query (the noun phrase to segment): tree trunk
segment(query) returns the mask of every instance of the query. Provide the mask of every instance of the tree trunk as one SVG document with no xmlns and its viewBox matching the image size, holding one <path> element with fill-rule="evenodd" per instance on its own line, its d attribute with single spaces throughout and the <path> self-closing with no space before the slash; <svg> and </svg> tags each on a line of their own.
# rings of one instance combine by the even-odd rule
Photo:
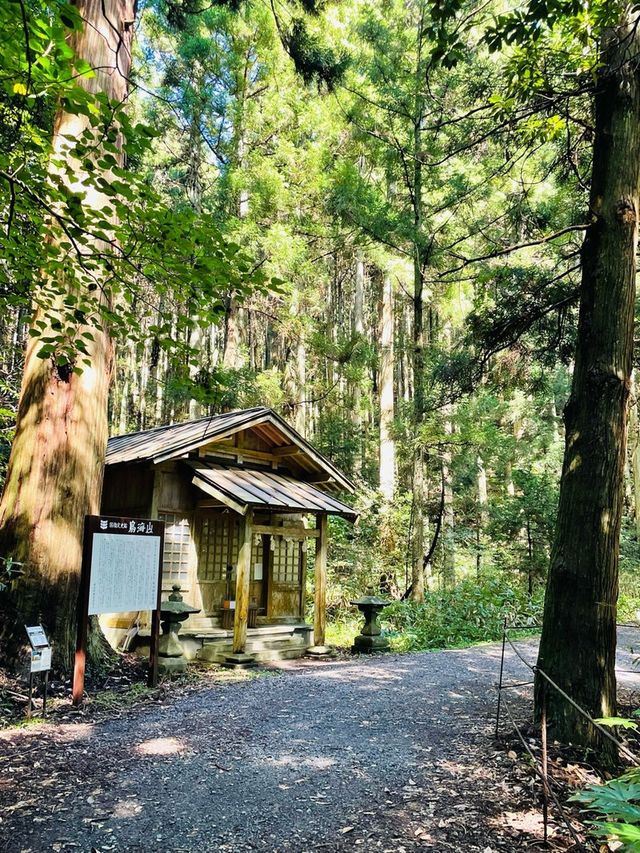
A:
<svg viewBox="0 0 640 853">
<path fill-rule="evenodd" d="M 363 453 L 362 393 L 362 378 L 358 375 L 352 382 L 352 420 L 355 443 L 354 461 L 353 468 L 355 474 L 362 475 Z M 360 340 L 364 334 L 364 302 L 365 268 L 364 262 L 360 256 L 356 260 L 354 297 L 353 332 L 358 338 L 357 346 L 360 347 Z"/>
<path fill-rule="evenodd" d="M 451 467 L 452 461 L 451 449 L 447 449 L 443 451 L 442 467 L 444 484 L 444 489 L 443 546 L 443 556 L 442 581 L 445 588 L 452 588 L 455 583 L 455 522 L 453 502 L 453 480 Z M 445 427 L 446 433 L 450 435 L 452 431 L 451 421 L 447 420 Z"/>
<path fill-rule="evenodd" d="M 295 349 L 295 382 L 294 389 L 295 409 L 294 426 L 301 435 L 306 435 L 307 427 L 307 405 L 306 401 L 307 388 L 306 363 L 307 359 L 305 339 L 305 326 L 303 318 L 303 311 L 300 304 L 301 300 L 301 292 L 295 289 L 292 301 L 290 312 L 295 318 L 294 327 L 297 337 L 293 345 Z"/>
<path fill-rule="evenodd" d="M 453 501 L 454 497 L 452 465 L 453 460 L 452 447 L 453 426 L 452 415 L 452 405 L 448 402 L 443 409 L 444 419 L 445 444 L 442 455 L 443 497 L 444 501 L 443 518 L 443 555 L 442 580 L 444 588 L 452 588 L 455 583 L 455 521 Z M 452 347 L 452 338 L 450 322 L 446 322 L 442 330 L 442 343 L 446 352 L 450 352 Z M 434 312 L 430 312 L 430 319 L 433 328 L 433 316 Z"/>
<path fill-rule="evenodd" d="M 421 602 L 424 597 L 424 505 L 425 498 L 424 481 L 424 455 L 421 432 L 425 411 L 425 354 L 423 297 L 424 291 L 424 260 L 422 247 L 423 213 L 422 190 L 423 175 L 422 170 L 422 129 L 424 105 L 424 69 L 422 53 L 423 19 L 422 14 L 418 31 L 418 46 L 415 81 L 416 86 L 413 133 L 413 180 L 412 193 L 414 222 L 413 247 L 414 286 L 413 297 L 413 376 L 414 388 L 413 407 L 415 435 L 413 490 L 413 516 L 414 520 L 412 550 L 412 599 Z"/>
<path fill-rule="evenodd" d="M 383 280 L 379 380 L 380 416 L 379 486 L 386 503 L 392 502 L 395 490 L 395 444 L 392 434 L 394 415 L 394 313 L 392 280 L 389 274 L 385 272 Z"/>
<path fill-rule="evenodd" d="M 640 41 L 635 21 L 628 16 L 618 30 L 609 30 L 604 37 L 603 63 L 597 83 L 593 168 L 590 198 L 591 220 L 582 248 L 582 286 L 575 368 L 570 399 L 565 410 L 566 439 L 556 535 L 551 557 L 538 666 L 595 718 L 616 714 L 615 653 L 619 539 L 623 493 L 627 407 L 632 367 L 640 158 L 640 83 L 636 64 Z M 545 688 L 547 708 L 555 739 L 594 746 L 611 759 L 611 748 L 554 689 Z M 541 711 L 544 680 L 537 676 L 536 711 Z"/>
<path fill-rule="evenodd" d="M 16 662 L 23 640 L 23 625 L 41 621 L 53 645 L 55 670 L 69 670 L 75 646 L 76 607 L 81 559 L 84 515 L 99 512 L 107 433 L 107 401 L 111 370 L 111 348 L 108 336 L 92 328 L 95 339 L 90 346 L 91 367 L 85 367 L 81 375 L 58 369 L 53 361 L 36 357 L 41 345 L 37 338 L 30 338 L 26 354 L 17 421 L 16 435 L 12 448 L 5 490 L 0 507 L 0 552 L 24 562 L 25 574 L 11 595 L 4 593 L 0 602 L 4 659 Z M 80 83 L 92 92 L 102 91 L 117 102 L 126 99 L 134 16 L 133 0 L 78 0 L 76 5 L 85 25 L 83 32 L 73 34 L 69 41 L 76 54 L 96 69 L 93 79 L 81 78 Z M 72 115 L 61 110 L 56 116 L 53 141 L 54 157 L 65 157 L 66 138 L 78 139 L 88 125 L 87 117 Z M 105 199 L 89 190 L 83 204 L 102 209 Z M 82 186 L 82 166 L 76 165 L 74 190 Z M 35 319 L 51 323 L 53 316 L 37 315 Z"/>
<path fill-rule="evenodd" d="M 478 502 L 477 518 L 476 541 L 477 552 L 476 553 L 476 575 L 479 579 L 482 569 L 482 558 L 483 534 L 488 522 L 488 492 L 486 471 L 482 457 L 479 453 L 476 460 L 477 468 L 477 480 Z"/>
<path fill-rule="evenodd" d="M 237 369 L 241 366 L 240 349 L 240 335 L 239 306 L 236 297 L 232 295 L 228 297 L 225 315 L 225 329 L 223 355 L 222 362 L 224 367 L 228 369 Z"/>
<path fill-rule="evenodd" d="M 200 372 L 204 356 L 204 331 L 198 319 L 196 319 L 196 323 L 190 331 L 189 338 L 189 345 L 192 350 L 199 353 L 199 357 L 194 354 L 190 356 L 189 371 L 189 377 L 192 383 L 195 383 Z M 196 399 L 192 397 L 189 401 L 189 419 L 197 419 L 201 417 L 203 413 L 201 403 Z"/>
<path fill-rule="evenodd" d="M 412 545 L 412 566 L 411 599 L 418 602 L 423 602 L 425 585 L 424 544 L 425 535 L 424 508 L 425 491 L 424 482 L 424 465 L 423 454 L 420 447 L 414 456 L 414 464 L 412 490 L 413 506 Z"/>
</svg>

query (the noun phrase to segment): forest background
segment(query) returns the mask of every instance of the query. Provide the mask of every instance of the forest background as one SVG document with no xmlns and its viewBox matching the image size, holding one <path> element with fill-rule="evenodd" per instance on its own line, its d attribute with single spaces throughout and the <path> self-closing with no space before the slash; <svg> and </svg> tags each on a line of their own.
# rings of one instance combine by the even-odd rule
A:
<svg viewBox="0 0 640 853">
<path fill-rule="evenodd" d="M 585 225 L 593 127 L 592 97 L 578 82 L 593 70 L 578 14 L 560 34 L 550 31 L 527 46 L 500 37 L 498 6 L 376 0 L 304 7 L 248 2 L 239 8 L 186 2 L 144 2 L 138 11 L 125 115 L 146 144 L 129 146 L 121 186 L 153 189 L 155 201 L 181 222 L 204 222 L 241 274 L 260 272 L 251 286 L 223 280 L 207 305 L 190 290 L 172 287 L 177 271 L 163 279 L 157 255 L 151 272 L 137 269 L 135 289 L 121 292 L 107 321 L 119 332 L 108 408 L 111 435 L 262 403 L 275 409 L 357 482 L 360 519 L 355 529 L 333 521 L 329 598 L 335 641 L 351 639 L 347 602 L 370 583 L 398 600 L 387 617 L 401 647 L 435 647 L 497 637 L 504 617 L 538 618 L 553 538 L 564 440 L 562 414 L 570 389 L 577 321 L 581 244 Z M 6 239 L 0 316 L 1 476 L 6 472 L 32 309 L 32 288 L 47 210 L 29 195 L 16 207 L 14 182 L 2 183 Z M 37 141 L 51 134 L 58 88 L 32 92 L 13 75 L 2 96 L 4 156 L 34 169 L 46 148 Z M 631 618 L 639 607 L 640 449 L 637 401 L 631 397 L 618 616 Z M 65 8 L 35 2 L 3 4 L 20 47 L 24 14 L 41 15 L 58 64 L 65 64 Z M 42 340 L 43 355 L 63 365 L 78 338 Z"/>
</svg>

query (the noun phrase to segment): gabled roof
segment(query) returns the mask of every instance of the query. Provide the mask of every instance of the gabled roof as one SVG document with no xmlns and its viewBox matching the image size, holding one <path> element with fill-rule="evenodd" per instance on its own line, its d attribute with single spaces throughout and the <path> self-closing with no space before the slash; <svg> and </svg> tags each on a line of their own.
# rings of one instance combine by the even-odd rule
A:
<svg viewBox="0 0 640 853">
<path fill-rule="evenodd" d="M 342 516 L 352 521 L 357 518 L 357 514 L 350 506 L 316 488 L 312 485 L 283 474 L 265 470 L 251 470 L 192 460 L 184 460 L 194 471 L 192 483 L 197 487 L 240 514 L 244 515 L 249 507 L 314 513 L 323 512 Z"/>
<path fill-rule="evenodd" d="M 254 407 L 176 424 L 163 426 L 148 430 L 116 436 L 109 439 L 105 461 L 107 465 L 136 462 L 148 460 L 157 463 L 183 456 L 213 442 L 222 440 L 244 430 L 271 424 L 283 445 L 295 445 L 316 467 L 333 480 L 338 486 L 351 492 L 355 491 L 355 486 L 348 478 L 274 411 L 266 407 Z"/>
</svg>

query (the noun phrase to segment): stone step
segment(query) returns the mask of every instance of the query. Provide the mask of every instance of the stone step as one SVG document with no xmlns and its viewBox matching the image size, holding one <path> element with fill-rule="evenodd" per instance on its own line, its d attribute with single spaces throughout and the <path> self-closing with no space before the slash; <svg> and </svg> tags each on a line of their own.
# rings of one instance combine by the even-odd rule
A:
<svg viewBox="0 0 640 853">
<path fill-rule="evenodd" d="M 284 646 L 278 649 L 265 649 L 253 651 L 247 648 L 247 653 L 251 654 L 255 661 L 259 663 L 276 662 L 280 660 L 285 660 L 298 658 L 303 656 L 306 650 L 305 644 L 299 646 L 289 647 Z M 227 655 L 231 653 L 232 646 L 225 647 L 220 644 L 208 644 L 199 651 L 197 656 L 197 660 L 202 663 L 223 664 Z"/>
<path fill-rule="evenodd" d="M 254 656 L 256 660 L 263 661 L 285 659 L 301 656 L 306 650 L 307 644 L 304 637 L 299 634 L 286 637 L 274 638 L 248 638 L 245 648 L 245 652 Z M 226 655 L 231 653 L 233 648 L 232 641 L 206 641 L 197 655 L 198 660 L 207 662 L 223 662 Z"/>
<path fill-rule="evenodd" d="M 301 636 L 292 636 L 287 638 L 261 639 L 248 639 L 245 646 L 246 653 L 249 653 L 271 649 L 275 650 L 305 647 L 305 639 Z M 210 649 L 214 648 L 218 650 L 222 649 L 226 651 L 231 650 L 233 644 L 231 640 L 214 642 L 204 642 L 203 649 Z"/>
<path fill-rule="evenodd" d="M 300 629 L 305 629 L 307 632 L 311 630 L 311 626 L 302 623 L 292 624 L 262 625 L 255 628 L 250 628 L 247 633 L 248 641 L 254 638 L 274 635 L 296 636 L 300 634 Z M 226 637 L 233 638 L 233 630 L 228 630 L 214 627 L 208 630 L 199 630 L 194 632 L 188 625 L 179 632 L 184 636 L 189 635 L 193 635 L 204 643 L 211 641 L 209 640 L 217 641 Z"/>
</svg>

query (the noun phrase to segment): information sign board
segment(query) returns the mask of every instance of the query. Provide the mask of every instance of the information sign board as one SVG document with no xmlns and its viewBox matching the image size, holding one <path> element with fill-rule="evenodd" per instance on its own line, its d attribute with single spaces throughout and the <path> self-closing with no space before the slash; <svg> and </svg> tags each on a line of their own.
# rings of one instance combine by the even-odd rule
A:
<svg viewBox="0 0 640 853">
<path fill-rule="evenodd" d="M 48 677 L 52 661 L 52 651 L 49 642 L 42 625 L 30 626 L 24 625 L 31 646 L 29 674 L 27 717 L 31 717 L 33 706 L 33 673 L 44 673 L 43 699 L 42 710 L 43 716 L 46 716 L 46 705 L 47 699 Z"/>
<path fill-rule="evenodd" d="M 88 611 L 88 615 L 155 609 L 158 595 L 159 565 L 164 523 L 152 520 L 100 518 L 89 526 L 88 533 L 92 536 Z"/>
<path fill-rule="evenodd" d="M 100 516 L 86 516 L 81 583 L 78 606 L 78 634 L 74 672 L 73 701 L 77 706 L 82 700 L 84 689 L 84 676 L 89 615 L 145 610 L 152 610 L 152 621 L 149 684 L 155 686 L 157 679 L 157 649 L 159 634 L 159 616 L 164 535 L 164 522 L 154 519 Z"/>
<path fill-rule="evenodd" d="M 36 626 L 25 626 L 25 627 L 30 644 L 33 649 L 38 649 L 44 647 L 48 647 L 49 643 L 43 628 L 41 624 Z"/>
<path fill-rule="evenodd" d="M 48 646 L 37 649 L 33 649 L 31 653 L 30 673 L 43 672 L 48 672 L 51 668 L 51 661 L 52 659 L 51 648 Z"/>
</svg>

